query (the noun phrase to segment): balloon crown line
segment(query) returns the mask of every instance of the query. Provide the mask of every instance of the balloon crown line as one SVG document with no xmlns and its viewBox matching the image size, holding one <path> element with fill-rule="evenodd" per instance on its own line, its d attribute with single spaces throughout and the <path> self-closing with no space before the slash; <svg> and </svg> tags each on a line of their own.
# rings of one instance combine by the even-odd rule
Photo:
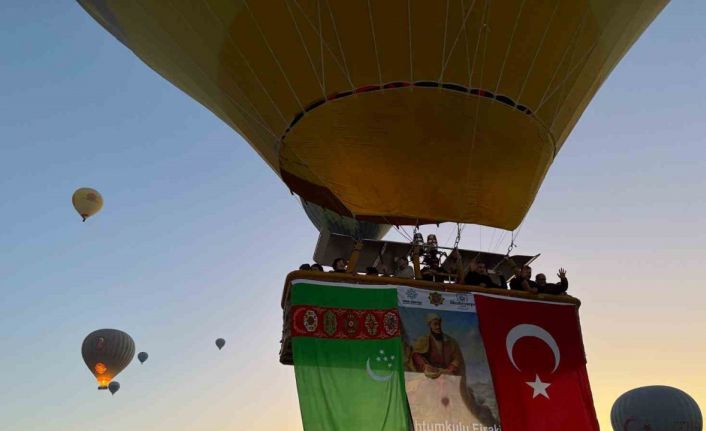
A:
<svg viewBox="0 0 706 431">
<path fill-rule="evenodd" d="M 519 103 L 507 96 L 495 93 L 486 89 L 469 87 L 454 83 L 446 83 L 434 81 L 418 81 L 414 82 L 402 81 L 396 81 L 379 85 L 367 85 L 356 88 L 352 90 L 334 93 L 324 98 L 318 99 L 306 106 L 303 110 L 296 114 L 281 137 L 282 142 L 286 137 L 294 126 L 308 113 L 330 101 L 342 99 L 354 95 L 409 87 L 426 88 L 434 88 L 446 90 L 494 100 L 506 105 L 534 118 L 533 111 L 526 106 Z"/>
</svg>

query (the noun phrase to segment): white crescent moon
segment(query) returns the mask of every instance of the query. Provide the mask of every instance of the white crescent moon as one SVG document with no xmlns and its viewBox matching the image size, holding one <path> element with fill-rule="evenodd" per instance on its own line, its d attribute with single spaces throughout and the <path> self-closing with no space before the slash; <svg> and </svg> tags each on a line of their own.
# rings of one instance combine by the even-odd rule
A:
<svg viewBox="0 0 706 431">
<path fill-rule="evenodd" d="M 393 374 L 391 374 L 387 376 L 381 376 L 377 374 L 371 369 L 370 364 L 370 358 L 368 358 L 366 362 L 366 369 L 369 376 L 374 380 L 380 382 L 386 382 L 390 380 L 392 378 Z"/>
<path fill-rule="evenodd" d="M 519 371 L 521 371 L 514 360 L 513 349 L 516 342 L 525 337 L 534 337 L 540 339 L 550 347 L 554 355 L 554 366 L 552 373 L 556 371 L 560 362 L 560 351 L 558 345 L 552 335 L 544 329 L 536 325 L 526 324 L 520 324 L 510 330 L 506 338 L 506 347 L 509 358 L 514 367 Z"/>
</svg>

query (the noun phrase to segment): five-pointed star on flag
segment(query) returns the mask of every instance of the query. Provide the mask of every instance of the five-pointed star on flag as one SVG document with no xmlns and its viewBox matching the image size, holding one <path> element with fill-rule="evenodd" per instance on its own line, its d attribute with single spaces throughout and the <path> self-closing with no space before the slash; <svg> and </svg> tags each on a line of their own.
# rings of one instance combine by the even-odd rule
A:
<svg viewBox="0 0 706 431">
<path fill-rule="evenodd" d="M 528 386 L 532 387 L 533 391 L 533 399 L 540 395 L 541 395 L 549 399 L 548 394 L 546 390 L 551 384 L 549 383 L 545 383 L 541 381 L 537 374 L 534 382 L 525 382 Z"/>
</svg>

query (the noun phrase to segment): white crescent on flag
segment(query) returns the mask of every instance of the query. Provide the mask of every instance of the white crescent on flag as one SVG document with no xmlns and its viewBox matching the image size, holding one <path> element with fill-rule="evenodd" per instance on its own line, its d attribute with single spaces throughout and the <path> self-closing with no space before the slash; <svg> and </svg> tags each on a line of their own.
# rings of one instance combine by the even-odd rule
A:
<svg viewBox="0 0 706 431">
<path fill-rule="evenodd" d="M 378 374 L 373 371 L 370 365 L 370 359 L 368 358 L 366 362 L 366 370 L 370 378 L 376 381 L 381 382 L 387 382 L 393 377 L 394 373 L 392 374 L 387 375 L 383 376 Z"/>
<path fill-rule="evenodd" d="M 552 373 L 556 371 L 560 363 L 560 351 L 557 342 L 550 333 L 544 329 L 536 325 L 528 324 L 521 324 L 512 328 L 508 333 L 506 339 L 506 347 L 508 356 L 513 366 L 519 371 L 521 371 L 514 360 L 513 349 L 516 342 L 525 337 L 532 337 L 540 339 L 550 347 L 554 355 L 554 366 Z"/>
</svg>

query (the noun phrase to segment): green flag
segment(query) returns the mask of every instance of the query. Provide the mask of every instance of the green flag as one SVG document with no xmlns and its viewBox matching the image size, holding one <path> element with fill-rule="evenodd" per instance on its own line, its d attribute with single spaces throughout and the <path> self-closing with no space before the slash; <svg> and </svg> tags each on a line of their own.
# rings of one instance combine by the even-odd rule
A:
<svg viewBox="0 0 706 431">
<path fill-rule="evenodd" d="M 409 417 L 404 386 L 399 314 L 397 308 L 397 292 L 395 288 L 385 288 L 304 281 L 295 281 L 292 287 L 292 347 L 301 413 L 305 431 L 409 431 Z"/>
</svg>

